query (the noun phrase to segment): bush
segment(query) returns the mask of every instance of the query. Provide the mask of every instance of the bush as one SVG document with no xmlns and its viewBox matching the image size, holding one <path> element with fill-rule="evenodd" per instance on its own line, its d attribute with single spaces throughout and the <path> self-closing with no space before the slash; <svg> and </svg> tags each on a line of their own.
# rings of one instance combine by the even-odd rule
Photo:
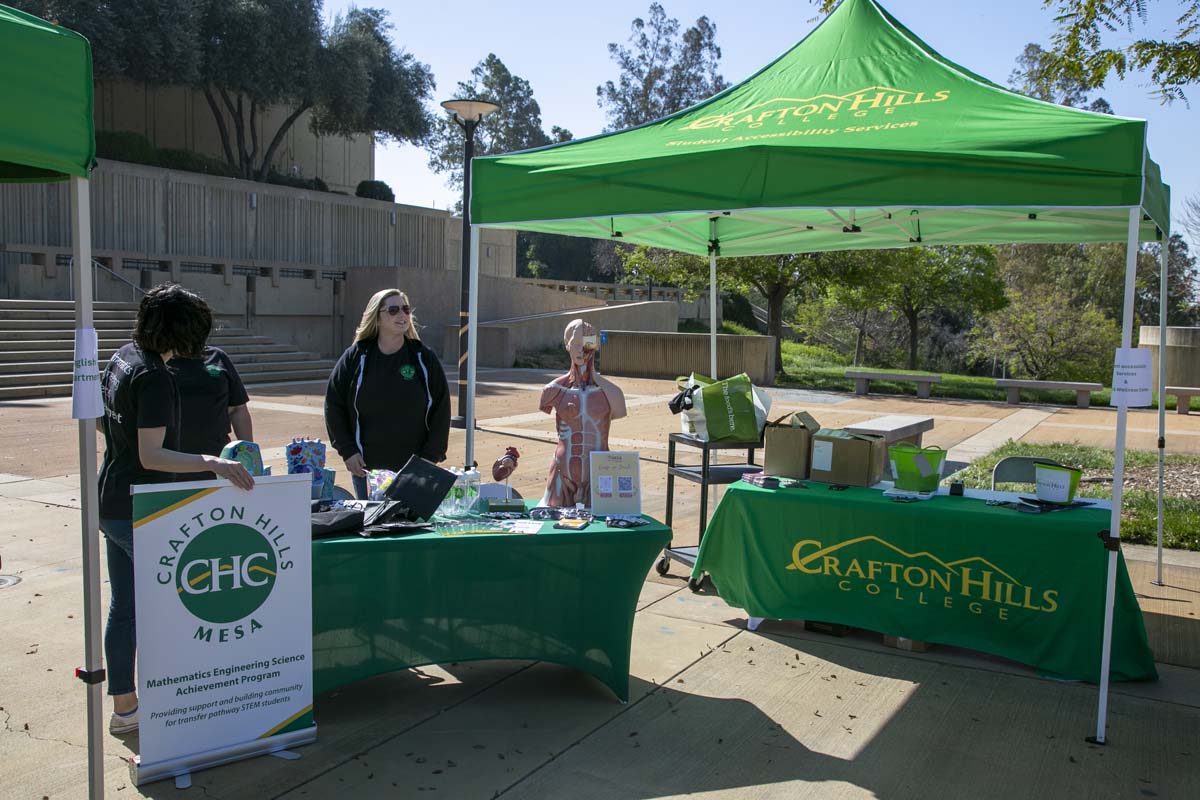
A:
<svg viewBox="0 0 1200 800">
<path fill-rule="evenodd" d="M 127 131 L 97 131 L 95 133 L 97 156 L 101 158 L 155 166 L 159 165 L 158 153 L 147 137 L 139 133 Z"/>
<path fill-rule="evenodd" d="M 395 197 L 393 192 L 389 185 L 385 182 L 376 180 L 364 180 L 358 184 L 355 194 L 359 197 L 384 201 L 389 202 L 394 202 Z"/>
<path fill-rule="evenodd" d="M 172 149 L 159 149 L 157 153 L 159 166 L 170 169 L 228 177 L 237 177 L 236 172 L 225 161 L 184 150 Z"/>
<path fill-rule="evenodd" d="M 724 320 L 738 324 L 755 332 L 762 332 L 753 312 L 750 301 L 743 295 L 733 292 L 729 292 L 722 297 L 722 316 Z"/>
<path fill-rule="evenodd" d="M 288 186 L 294 188 L 330 192 L 327 184 L 318 177 L 308 179 L 297 176 L 286 175 L 278 172 L 272 168 L 266 177 L 265 182 L 269 184 Z"/>
</svg>

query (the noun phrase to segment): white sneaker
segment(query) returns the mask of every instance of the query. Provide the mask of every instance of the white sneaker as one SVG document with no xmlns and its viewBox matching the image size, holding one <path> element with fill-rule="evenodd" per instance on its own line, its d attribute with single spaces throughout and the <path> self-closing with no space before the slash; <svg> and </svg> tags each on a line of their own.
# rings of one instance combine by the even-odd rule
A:
<svg viewBox="0 0 1200 800">
<path fill-rule="evenodd" d="M 137 730 L 139 726 L 138 717 L 138 709 L 136 708 L 128 714 L 121 714 L 114 712 L 110 715 L 109 728 L 110 733 L 115 734 L 129 733 Z"/>
</svg>

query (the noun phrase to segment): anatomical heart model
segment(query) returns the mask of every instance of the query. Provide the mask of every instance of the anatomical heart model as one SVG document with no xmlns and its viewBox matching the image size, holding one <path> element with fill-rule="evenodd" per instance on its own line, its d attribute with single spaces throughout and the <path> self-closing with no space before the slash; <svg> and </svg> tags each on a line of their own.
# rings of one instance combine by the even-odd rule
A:
<svg viewBox="0 0 1200 800">
<path fill-rule="evenodd" d="M 568 323 L 564 332 L 564 345 L 571 358 L 571 366 L 568 372 L 545 386 L 542 392 L 539 407 L 544 413 L 554 413 L 558 440 L 549 471 L 545 491 L 539 505 L 546 506 L 569 507 L 579 503 L 590 507 L 590 452 L 609 450 L 608 440 L 611 421 L 626 416 L 626 407 L 623 393 L 615 384 L 597 373 L 594 361 L 599 348 L 599 338 L 594 327 L 579 318 Z"/>
</svg>

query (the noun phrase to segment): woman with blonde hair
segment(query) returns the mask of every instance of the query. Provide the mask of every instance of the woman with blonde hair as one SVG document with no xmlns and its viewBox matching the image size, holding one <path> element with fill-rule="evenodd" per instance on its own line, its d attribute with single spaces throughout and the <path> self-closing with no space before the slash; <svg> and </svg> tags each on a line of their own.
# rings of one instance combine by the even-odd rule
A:
<svg viewBox="0 0 1200 800">
<path fill-rule="evenodd" d="M 446 376 L 436 356 L 421 342 L 408 296 L 396 288 L 380 290 L 369 300 L 352 344 L 339 359 L 330 376 L 325 401 L 325 419 L 330 440 L 350 471 L 357 498 L 367 498 L 366 470 L 371 469 L 399 470 L 413 454 L 435 463 L 445 460 L 449 433 L 450 397 Z"/>
</svg>

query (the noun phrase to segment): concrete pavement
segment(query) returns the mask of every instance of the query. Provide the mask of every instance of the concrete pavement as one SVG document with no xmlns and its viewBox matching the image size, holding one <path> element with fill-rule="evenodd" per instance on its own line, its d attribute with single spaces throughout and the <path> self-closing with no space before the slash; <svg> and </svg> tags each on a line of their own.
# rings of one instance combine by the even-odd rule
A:
<svg viewBox="0 0 1200 800">
<path fill-rule="evenodd" d="M 186 796 L 167 782 L 133 788 L 123 762 L 136 749 L 137 737 L 105 737 L 108 796 L 566 798 L 919 798 L 936 797 L 1193 798 L 1200 783 L 1200 632 L 1200 564 L 1194 554 L 1168 553 L 1167 587 L 1150 587 L 1152 549 L 1127 548 L 1126 553 L 1160 663 L 1161 680 L 1155 685 L 1113 685 L 1109 747 L 1095 748 L 1082 740 L 1094 727 L 1096 687 L 1047 681 L 1020 665 L 945 647 L 918 654 L 889 650 L 865 633 L 839 639 L 808 633 L 794 623 L 768 622 L 751 634 L 741 613 L 710 594 L 695 595 L 683 588 L 683 574 L 648 575 L 635 621 L 631 701 L 624 706 L 592 678 L 550 664 L 514 662 L 443 665 L 382 675 L 316 699 L 321 738 L 296 761 L 260 758 L 199 773 Z M 75 431 L 66 402 L 0 404 L 0 571 L 22 581 L 0 591 L 0 794 L 6 798 L 85 797 L 84 691 L 72 673 L 82 654 L 81 576 Z M 780 392 L 776 411 L 805 407 L 830 427 L 890 413 L 928 413 L 938 421 L 926 441 L 954 450 L 1017 438 L 1111 443 L 1115 414 L 1109 409 L 1078 410 L 936 400 Z M 481 372 L 480 425 L 477 449 L 481 462 L 515 442 L 523 454 L 514 485 L 528 497 L 539 493 L 551 450 L 548 419 L 534 413 L 537 389 L 548 375 L 529 371 Z M 631 402 L 631 418 L 613 424 L 613 437 L 642 443 L 647 513 L 662 516 L 662 441 L 679 423 L 664 410 L 669 382 L 620 380 Z M 307 385 L 252 391 L 256 437 L 267 447 L 268 461 L 282 468 L 282 444 L 295 435 L 322 435 L 321 387 Z M 1200 417 L 1167 416 L 1173 452 L 1200 452 Z M 679 539 L 695 538 L 697 493 L 680 490 L 676 508 Z M 1129 428 L 1157 435 L 1154 415 L 1134 411 Z M 455 431 L 450 450 L 461 451 L 461 432 Z"/>
</svg>

